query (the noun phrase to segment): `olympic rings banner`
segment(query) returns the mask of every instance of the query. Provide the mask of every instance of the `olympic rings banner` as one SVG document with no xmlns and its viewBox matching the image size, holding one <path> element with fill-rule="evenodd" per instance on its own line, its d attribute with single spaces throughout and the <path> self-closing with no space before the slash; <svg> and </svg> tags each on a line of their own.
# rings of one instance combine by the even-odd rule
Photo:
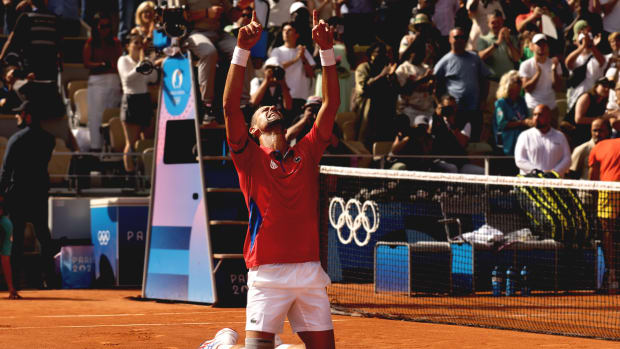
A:
<svg viewBox="0 0 620 349">
<path fill-rule="evenodd" d="M 375 201 L 369 200 L 362 203 L 356 199 L 350 199 L 345 203 L 344 199 L 339 197 L 335 197 L 331 199 L 329 206 L 329 219 L 331 226 L 337 230 L 337 235 L 340 242 L 345 245 L 349 244 L 354 239 L 356 246 L 362 247 L 367 245 L 370 240 L 372 233 L 376 232 L 379 227 L 380 221 L 380 216 L 378 206 Z M 366 232 L 362 241 L 358 235 L 358 230 L 362 235 L 361 227 Z M 345 225 L 348 230 L 348 237 L 343 237 L 343 229 Z"/>
</svg>

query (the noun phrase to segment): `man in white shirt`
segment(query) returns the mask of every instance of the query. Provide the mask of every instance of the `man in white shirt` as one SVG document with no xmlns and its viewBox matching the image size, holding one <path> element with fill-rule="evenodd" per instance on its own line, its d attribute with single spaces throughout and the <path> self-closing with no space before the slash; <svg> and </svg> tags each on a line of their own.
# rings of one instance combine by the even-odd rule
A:
<svg viewBox="0 0 620 349">
<path fill-rule="evenodd" d="M 569 145 L 564 134 L 551 126 L 551 110 L 546 106 L 541 104 L 534 108 L 533 117 L 535 127 L 529 129 L 521 133 L 518 138 L 515 149 L 515 162 L 521 174 L 527 174 L 535 170 L 539 170 L 544 172 L 551 171 L 555 171 L 562 177 L 568 170 L 571 163 L 571 154 Z"/>
<path fill-rule="evenodd" d="M 555 93 L 561 86 L 561 70 L 556 57 L 549 59 L 549 47 L 545 34 L 537 33 L 532 40 L 532 46 L 534 53 L 533 57 L 522 62 L 519 68 L 519 75 L 522 80 L 523 87 L 526 91 L 525 98 L 530 113 L 537 105 L 543 104 L 551 109 L 552 117 L 552 124 L 557 127 L 558 116 Z"/>
<path fill-rule="evenodd" d="M 315 76 L 313 71 L 315 64 L 311 54 L 305 48 L 305 46 L 297 44 L 299 34 L 292 23 L 285 23 L 282 28 L 282 33 L 284 45 L 273 49 L 271 53 L 271 57 L 275 57 L 281 64 L 285 71 L 285 77 L 286 83 L 290 89 L 290 94 L 293 99 L 293 115 L 299 114 L 303 105 L 306 103 L 306 99 L 311 95 L 312 79 Z"/>
</svg>

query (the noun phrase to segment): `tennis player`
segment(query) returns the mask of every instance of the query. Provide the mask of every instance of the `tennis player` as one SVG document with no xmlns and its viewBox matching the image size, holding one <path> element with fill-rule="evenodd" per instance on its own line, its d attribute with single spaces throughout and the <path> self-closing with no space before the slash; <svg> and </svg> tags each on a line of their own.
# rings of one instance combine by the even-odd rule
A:
<svg viewBox="0 0 620 349">
<path fill-rule="evenodd" d="M 245 69 L 251 49 L 261 36 L 262 28 L 253 13 L 252 22 L 240 29 L 225 87 L 223 101 L 227 139 L 250 216 L 244 247 L 244 259 L 249 270 L 245 349 L 274 348 L 274 335 L 282 332 L 284 320 L 287 316 L 292 328 L 297 333 L 308 349 L 329 349 L 335 347 L 333 327 L 326 287 L 331 281 L 320 265 L 318 224 L 319 162 L 329 142 L 336 113 L 341 101 L 333 45 L 333 34 L 326 22 L 318 20 L 318 14 L 314 10 L 312 36 L 319 47 L 322 65 L 322 82 L 324 99 L 311 131 L 291 148 L 286 141 L 282 113 L 273 106 L 263 106 L 253 114 L 248 132 L 240 106 L 240 99 Z M 212 348 L 230 348 L 237 340 L 229 328 L 216 335 Z M 218 343 L 218 337 L 230 339 Z"/>
</svg>

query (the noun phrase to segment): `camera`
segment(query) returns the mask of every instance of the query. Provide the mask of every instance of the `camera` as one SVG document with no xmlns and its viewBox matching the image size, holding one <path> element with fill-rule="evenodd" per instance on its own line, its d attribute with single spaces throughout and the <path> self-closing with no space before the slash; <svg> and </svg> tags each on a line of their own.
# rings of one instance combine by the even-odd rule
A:
<svg viewBox="0 0 620 349">
<path fill-rule="evenodd" d="M 442 106 L 441 109 L 441 116 L 443 117 L 447 117 L 452 116 L 455 112 L 455 108 L 451 106 Z"/>
<path fill-rule="evenodd" d="M 185 17 L 185 12 L 187 9 L 187 5 L 181 5 L 181 0 L 159 0 L 156 9 L 157 18 L 159 19 L 158 26 L 164 30 L 167 35 L 173 38 L 186 36 L 188 32 L 189 24 Z"/>
<path fill-rule="evenodd" d="M 146 60 L 141 61 L 136 68 L 136 71 L 141 74 L 145 75 L 149 75 L 154 69 L 153 63 L 149 60 L 144 59 Z"/>
<path fill-rule="evenodd" d="M 273 71 L 273 75 L 275 79 L 279 81 L 283 79 L 284 79 L 285 73 L 284 69 L 282 67 L 276 66 L 274 66 L 272 67 Z"/>
</svg>

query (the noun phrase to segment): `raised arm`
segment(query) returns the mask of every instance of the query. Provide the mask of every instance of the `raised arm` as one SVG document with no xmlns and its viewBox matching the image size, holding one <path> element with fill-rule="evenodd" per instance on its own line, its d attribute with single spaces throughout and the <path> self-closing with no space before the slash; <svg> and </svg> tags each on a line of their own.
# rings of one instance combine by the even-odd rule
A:
<svg viewBox="0 0 620 349">
<path fill-rule="evenodd" d="M 340 94 L 339 83 L 333 47 L 333 33 L 329 26 L 322 20 L 318 20 L 318 11 L 313 10 L 313 24 L 312 35 L 313 39 L 321 49 L 320 53 L 322 64 L 322 93 L 324 97 L 323 103 L 317 115 L 316 122 L 316 126 L 321 139 L 326 140 L 330 139 L 336 114 L 340 104 Z"/>
<path fill-rule="evenodd" d="M 237 39 L 237 43 L 226 81 L 223 97 L 223 106 L 225 121 L 226 133 L 229 144 L 233 147 L 243 147 L 247 136 L 247 127 L 245 123 L 243 114 L 240 108 L 241 93 L 243 88 L 245 69 L 251 49 L 261 37 L 262 27 L 256 17 L 256 12 L 253 10 L 252 21 L 244 27 L 240 28 Z"/>
</svg>

